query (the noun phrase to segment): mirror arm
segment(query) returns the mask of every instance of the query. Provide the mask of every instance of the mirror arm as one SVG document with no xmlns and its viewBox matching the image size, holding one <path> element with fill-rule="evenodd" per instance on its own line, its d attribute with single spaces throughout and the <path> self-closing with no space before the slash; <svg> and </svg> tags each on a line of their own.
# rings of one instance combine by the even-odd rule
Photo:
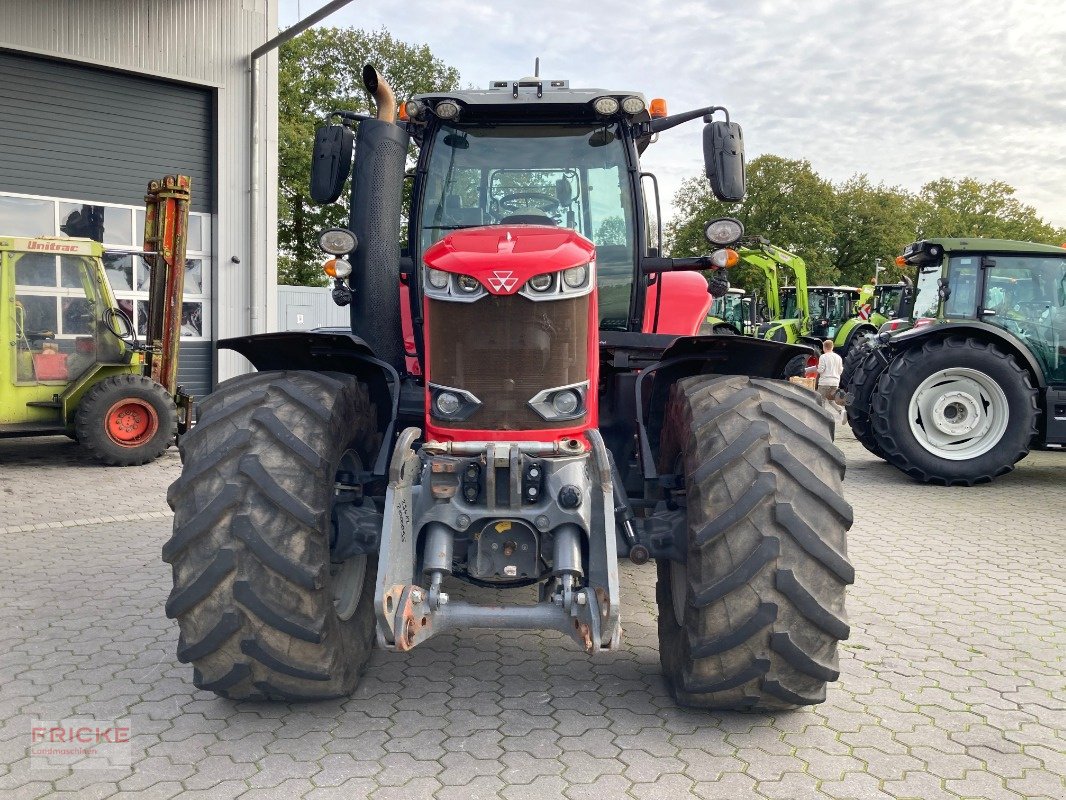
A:
<svg viewBox="0 0 1066 800">
<path fill-rule="evenodd" d="M 717 269 L 711 262 L 709 257 L 702 257 L 675 258 L 659 257 L 645 257 L 641 259 L 641 271 L 647 275 L 667 272 L 712 270 Z"/>
<path fill-rule="evenodd" d="M 375 118 L 371 115 L 355 112 L 339 110 L 334 111 L 330 111 L 326 116 L 328 120 L 329 117 L 339 117 L 344 120 L 350 122 L 359 122 Z"/>
<path fill-rule="evenodd" d="M 636 138 L 641 138 L 670 129 L 684 123 L 700 117 L 708 117 L 718 111 L 725 112 L 727 123 L 729 119 L 728 111 L 723 107 L 719 106 L 712 106 L 665 117 L 650 120 L 633 126 L 633 133 Z"/>
</svg>

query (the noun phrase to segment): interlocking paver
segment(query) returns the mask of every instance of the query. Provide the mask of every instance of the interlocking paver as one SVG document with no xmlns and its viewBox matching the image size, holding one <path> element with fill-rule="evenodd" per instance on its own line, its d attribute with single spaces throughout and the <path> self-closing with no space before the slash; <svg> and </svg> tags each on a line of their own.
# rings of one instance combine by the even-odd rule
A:
<svg viewBox="0 0 1066 800">
<path fill-rule="evenodd" d="M 407 655 L 375 653 L 363 683 L 352 698 L 305 706 L 228 702 L 192 688 L 190 670 L 174 658 L 177 630 L 161 611 L 171 580 L 158 552 L 169 531 L 164 488 L 180 471 L 175 450 L 153 465 L 118 472 L 79 459 L 79 449 L 63 440 L 0 441 L 0 557 L 6 572 L 0 587 L 0 797 L 281 798 L 593 798 L 853 798 L 1066 797 L 1066 700 L 1061 671 L 1066 635 L 1066 540 L 1059 530 L 1066 511 L 1066 456 L 1037 452 L 991 486 L 969 490 L 917 486 L 870 455 L 845 434 L 840 443 L 849 459 L 847 491 L 857 516 L 848 548 L 858 576 L 848 598 L 852 637 L 841 645 L 841 675 L 821 707 L 782 714 L 716 714 L 676 708 L 658 672 L 652 570 L 623 564 L 626 646 L 621 653 L 591 659 L 558 634 L 473 631 L 442 635 Z M 132 721 L 134 764 L 119 770 L 36 769 L 27 758 L 29 720 L 77 716 Z M 138 492 L 114 492 L 118 474 L 137 483 Z M 48 504 L 20 502 L 31 491 L 49 496 Z"/>
</svg>

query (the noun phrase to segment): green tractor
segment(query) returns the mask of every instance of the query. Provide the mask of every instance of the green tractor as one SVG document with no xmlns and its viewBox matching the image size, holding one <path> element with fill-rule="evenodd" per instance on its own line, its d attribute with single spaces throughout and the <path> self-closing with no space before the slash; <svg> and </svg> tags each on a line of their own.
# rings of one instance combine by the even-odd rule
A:
<svg viewBox="0 0 1066 800">
<path fill-rule="evenodd" d="M 103 245 L 85 236 L 27 238 L 0 235 L 0 296 L 6 311 L 0 314 L 0 341 L 6 343 L 8 354 L 0 359 L 0 438 L 64 434 L 81 443 L 93 456 L 107 465 L 124 466 L 144 464 L 162 454 L 186 423 L 191 400 L 175 386 L 190 179 L 184 176 L 170 176 L 149 185 L 145 240 L 151 273 L 146 345 L 139 345 L 133 320 L 118 306 L 106 276 Z M 62 229 L 69 234 L 90 233 L 102 223 L 99 207 L 85 206 L 69 218 Z"/>
<path fill-rule="evenodd" d="M 882 332 L 855 371 L 848 392 L 848 419 L 857 439 L 873 452 L 920 482 L 969 486 L 988 482 L 1012 469 L 1034 447 L 1059 448 L 1066 444 L 1066 251 L 1056 246 L 1006 240 L 937 238 L 916 242 L 906 248 L 902 261 L 918 270 L 910 329 Z"/>
<path fill-rule="evenodd" d="M 795 318 L 809 320 L 803 334 L 813 337 L 819 344 L 826 339 L 833 340 L 835 349 L 841 356 L 845 356 L 854 343 L 861 341 L 866 333 L 876 333 L 876 328 L 865 323 L 856 309 L 861 296 L 860 289 L 844 286 L 809 286 L 806 293 L 807 304 L 805 309 L 799 301 L 796 287 L 782 287 L 782 314 L 787 319 Z"/>
<path fill-rule="evenodd" d="M 701 334 L 734 335 L 744 335 L 750 333 L 751 299 L 742 288 L 729 288 L 725 294 L 714 299 L 706 320 L 701 327 Z"/>
<path fill-rule="evenodd" d="M 884 330 L 899 330 L 910 325 L 909 318 L 913 308 L 914 295 L 913 284 L 908 278 L 896 284 L 868 284 L 861 287 L 855 315 L 844 323 L 838 338 L 842 338 L 844 365 L 840 380 L 840 388 L 846 391 L 858 366 L 875 343 L 877 332 Z"/>
<path fill-rule="evenodd" d="M 737 250 L 742 261 L 759 269 L 763 273 L 765 306 L 762 310 L 766 319 L 757 325 L 752 325 L 754 335 L 759 338 L 792 344 L 804 344 L 820 350 L 822 341 L 811 335 L 811 318 L 807 301 L 806 268 L 802 258 L 784 249 L 771 244 L 762 237 L 750 241 Z M 795 301 L 795 288 L 780 286 L 780 273 L 782 269 L 791 270 L 796 286 L 800 287 L 799 302 Z M 785 308 L 782 301 L 787 301 L 790 292 L 793 299 L 792 306 Z"/>
</svg>

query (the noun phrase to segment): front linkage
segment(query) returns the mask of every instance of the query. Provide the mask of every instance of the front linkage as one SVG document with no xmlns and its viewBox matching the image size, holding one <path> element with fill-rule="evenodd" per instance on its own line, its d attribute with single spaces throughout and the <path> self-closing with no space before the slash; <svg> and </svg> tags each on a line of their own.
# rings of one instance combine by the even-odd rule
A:
<svg viewBox="0 0 1066 800">
<path fill-rule="evenodd" d="M 621 637 L 612 473 L 607 451 L 597 430 L 588 433 L 589 451 L 576 439 L 555 443 L 531 442 L 474 442 L 434 443 L 412 448 L 422 432 L 411 427 L 401 434 L 390 467 L 375 598 L 378 641 L 383 648 L 407 651 L 449 628 L 555 629 L 569 635 L 587 652 L 618 649 Z M 535 605 L 486 605 L 451 599 L 441 589 L 442 579 L 462 563 L 467 581 L 503 587 L 540 584 L 540 599 Z M 422 554 L 418 552 L 419 531 L 424 529 Z"/>
</svg>

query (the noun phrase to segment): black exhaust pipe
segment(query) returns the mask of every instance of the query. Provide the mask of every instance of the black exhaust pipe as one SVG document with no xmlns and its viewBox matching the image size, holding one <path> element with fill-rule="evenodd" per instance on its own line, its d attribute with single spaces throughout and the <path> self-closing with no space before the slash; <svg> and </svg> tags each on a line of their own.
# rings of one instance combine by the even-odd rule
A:
<svg viewBox="0 0 1066 800">
<path fill-rule="evenodd" d="M 377 104 L 377 118 L 360 122 L 356 139 L 349 227 L 360 243 L 352 256 L 352 273 L 348 280 L 353 292 L 351 307 L 352 332 L 370 345 L 376 356 L 402 371 L 404 367 L 404 351 L 400 319 L 399 278 L 400 246 L 399 235 L 405 167 L 409 141 L 407 132 L 395 124 L 396 101 L 391 88 L 370 64 L 363 69 L 363 82 Z"/>
</svg>

